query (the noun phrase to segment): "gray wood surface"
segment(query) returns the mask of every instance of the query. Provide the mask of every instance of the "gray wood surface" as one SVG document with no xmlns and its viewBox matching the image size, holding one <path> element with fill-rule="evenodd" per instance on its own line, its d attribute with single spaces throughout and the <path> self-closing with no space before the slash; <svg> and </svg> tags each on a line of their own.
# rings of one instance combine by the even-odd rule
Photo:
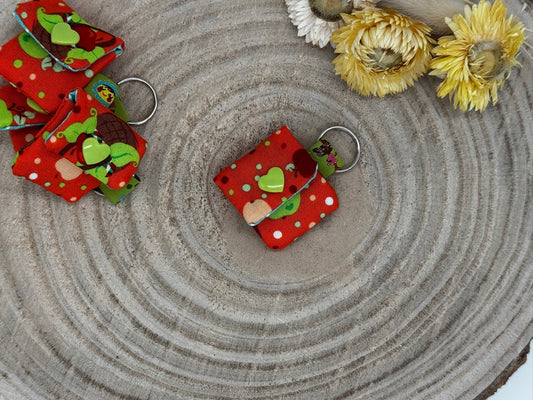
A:
<svg viewBox="0 0 533 400">
<path fill-rule="evenodd" d="M 115 79 L 138 75 L 154 83 L 161 100 L 156 118 L 138 130 L 150 143 L 139 171 L 143 183 L 122 205 L 114 206 L 94 194 L 73 205 L 10 173 L 13 150 L 6 134 L 0 137 L 0 400 L 85 399 L 251 399 L 470 400 L 480 395 L 524 349 L 533 336 L 533 116 L 533 61 L 523 53 L 496 105 L 481 113 L 455 111 L 449 101 L 436 98 L 437 77 L 426 77 L 404 93 L 383 99 L 359 97 L 333 74 L 333 50 L 314 48 L 297 37 L 282 0 L 68 1 L 88 21 L 126 39 L 126 53 L 104 72 Z M 338 123 L 354 129 L 360 137 L 363 154 L 355 171 L 332 178 L 341 206 L 300 240 L 281 252 L 269 251 L 210 180 L 218 171 L 285 123 L 304 145 L 311 145 L 322 130 Z M 16 1 L 0 0 L 1 44 L 21 31 L 11 14 Z M 124 100 L 132 116 L 141 115 L 151 107 L 143 88 L 127 87 Z M 509 7 L 526 25 L 533 28 L 533 10 L 520 0 L 508 0 Z"/>
</svg>

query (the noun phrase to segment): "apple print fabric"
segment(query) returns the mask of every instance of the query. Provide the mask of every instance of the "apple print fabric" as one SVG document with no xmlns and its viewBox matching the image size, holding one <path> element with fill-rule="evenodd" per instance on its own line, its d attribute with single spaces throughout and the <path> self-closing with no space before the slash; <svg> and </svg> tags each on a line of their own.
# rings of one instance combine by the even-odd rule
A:
<svg viewBox="0 0 533 400">
<path fill-rule="evenodd" d="M 16 36 L 0 48 L 0 75 L 43 110 L 52 113 L 56 111 L 64 97 L 75 88 L 86 86 L 93 77 L 122 53 L 124 44 L 121 39 L 88 25 L 62 1 L 42 0 L 18 4 L 15 16 L 26 30 Z M 73 37 L 69 41 L 69 35 Z"/>
<path fill-rule="evenodd" d="M 146 141 L 140 136 L 124 121 L 82 89 L 77 89 L 68 95 L 52 119 L 43 128 L 43 137 L 47 150 L 67 159 L 112 189 L 121 189 L 127 185 L 137 170 L 139 163 L 146 151 Z"/>
<path fill-rule="evenodd" d="M 134 175 L 146 149 L 146 141 L 141 137 L 125 122 L 119 118 L 82 89 L 78 89 L 69 94 L 50 121 L 37 133 L 29 127 L 12 137 L 14 147 L 18 152 L 12 167 L 14 175 L 22 176 L 71 202 L 75 202 L 90 191 L 99 187 L 107 192 L 103 194 L 116 204 L 140 182 Z"/>
<path fill-rule="evenodd" d="M 338 200 L 334 190 L 317 170 L 317 163 L 292 135 L 288 128 L 284 126 L 260 144 L 252 151 L 223 170 L 213 180 L 242 215 L 246 222 L 253 227 L 265 243 L 272 249 L 282 249 L 313 227 L 324 217 L 338 208 Z"/>
<path fill-rule="evenodd" d="M 122 40 L 100 29 L 91 26 L 85 21 L 62 0 L 41 0 L 39 1 L 30 1 L 18 4 L 15 13 L 15 17 L 21 25 L 42 48 L 53 58 L 66 68 L 72 71 L 85 71 L 96 61 L 109 54 L 118 55 L 122 53 L 124 44 Z"/>
<path fill-rule="evenodd" d="M 74 203 L 94 188 L 116 205 L 141 182 L 134 174 L 146 150 L 146 141 L 127 125 L 129 118 L 119 97 L 120 89 L 116 83 L 99 72 L 123 52 L 124 42 L 118 37 L 90 25 L 61 0 L 37 0 L 18 4 L 14 16 L 25 30 L 0 47 L 0 75 L 11 84 L 0 88 L 0 130 L 8 130 L 16 155 L 12 167 L 14 174 L 23 177 Z"/>
<path fill-rule="evenodd" d="M 22 148 L 30 143 L 39 135 L 41 127 L 27 127 L 25 128 L 9 130 L 10 136 L 15 152 L 18 152 Z"/>
<path fill-rule="evenodd" d="M 297 195 L 297 199 L 285 205 L 286 211 L 277 215 L 272 215 L 258 225 L 254 227 L 256 231 L 265 243 L 272 249 L 282 249 L 287 246 L 314 226 L 329 214 L 338 208 L 338 199 L 334 190 L 324 177 L 320 176 L 313 180 L 307 188 Z M 297 212 L 291 213 L 296 209 Z"/>
<path fill-rule="evenodd" d="M 0 88 L 0 130 L 12 130 L 36 126 L 43 126 L 52 116 L 42 111 L 25 96 L 12 86 L 8 84 Z"/>
<path fill-rule="evenodd" d="M 41 131 L 33 140 L 19 149 L 13 164 L 12 169 L 14 175 L 23 177 L 30 181 L 63 198 L 69 202 L 76 202 L 82 197 L 99 186 L 101 182 L 92 176 L 87 174 L 80 168 L 62 156 L 47 151 Z"/>
</svg>

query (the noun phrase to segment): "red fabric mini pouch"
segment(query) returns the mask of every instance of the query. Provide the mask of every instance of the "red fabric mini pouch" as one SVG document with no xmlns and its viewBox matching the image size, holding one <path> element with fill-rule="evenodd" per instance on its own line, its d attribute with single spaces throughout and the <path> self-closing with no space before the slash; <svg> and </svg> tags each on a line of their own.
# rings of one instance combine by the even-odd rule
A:
<svg viewBox="0 0 533 400">
<path fill-rule="evenodd" d="M 313 227 L 326 216 L 338 208 L 338 201 L 335 191 L 320 172 L 318 158 L 327 158 L 328 154 L 321 154 L 317 157 L 317 152 L 307 151 L 293 136 L 286 125 L 266 139 L 253 150 L 224 169 L 213 180 L 242 215 L 247 224 L 253 227 L 267 245 L 273 249 L 282 249 Z M 335 171 L 337 158 L 333 157 L 334 161 L 328 166 Z M 315 145 L 316 149 L 321 145 Z"/>
<path fill-rule="evenodd" d="M 14 16 L 25 30 L 0 48 L 0 75 L 46 112 L 55 112 L 66 95 L 77 87 L 85 87 L 92 78 L 123 52 L 124 42 L 119 38 L 87 23 L 62 0 L 43 0 L 19 3 Z"/>
<path fill-rule="evenodd" d="M 82 89 L 77 89 L 68 95 L 52 118 L 40 131 L 32 141 L 21 148 L 18 153 L 13 165 L 13 173 L 36 183 L 72 202 L 76 201 L 89 191 L 103 184 L 112 189 L 121 189 L 128 185 L 134 177 L 139 163 L 146 151 L 146 141 L 140 136 L 123 120 Z"/>
</svg>

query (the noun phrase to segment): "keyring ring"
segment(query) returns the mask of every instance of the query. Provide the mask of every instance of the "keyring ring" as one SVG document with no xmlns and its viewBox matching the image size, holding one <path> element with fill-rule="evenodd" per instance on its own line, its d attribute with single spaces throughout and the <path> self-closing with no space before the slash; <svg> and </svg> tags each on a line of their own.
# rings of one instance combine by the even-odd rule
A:
<svg viewBox="0 0 533 400">
<path fill-rule="evenodd" d="M 347 172 L 354 168 L 358 162 L 360 158 L 360 143 L 356 135 L 352 131 L 345 127 L 341 126 L 333 126 L 329 128 L 322 132 L 318 139 L 319 140 L 323 138 L 327 133 L 334 130 L 338 130 L 342 131 L 346 133 L 351 137 L 354 142 L 356 146 L 356 150 L 357 152 L 354 161 L 347 167 L 340 169 L 336 170 L 335 173 L 340 173 Z"/>
<path fill-rule="evenodd" d="M 152 85 L 146 81 L 140 78 L 134 77 L 129 77 L 131 78 L 126 78 L 117 83 L 120 85 L 125 83 L 134 81 L 143 83 L 144 84 L 149 87 L 149 88 L 152 92 L 154 100 L 154 107 L 152 111 L 149 115 L 149 116 L 144 119 L 140 121 L 132 121 L 128 122 L 129 125 L 136 126 L 141 125 L 149 121 L 155 114 L 157 110 L 158 106 L 158 100 L 156 92 Z"/>
</svg>

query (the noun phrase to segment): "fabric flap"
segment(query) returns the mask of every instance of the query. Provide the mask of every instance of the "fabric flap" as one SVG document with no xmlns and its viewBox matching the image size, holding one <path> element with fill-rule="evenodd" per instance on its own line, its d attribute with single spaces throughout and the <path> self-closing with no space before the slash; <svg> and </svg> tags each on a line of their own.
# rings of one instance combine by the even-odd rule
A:
<svg viewBox="0 0 533 400">
<path fill-rule="evenodd" d="M 112 189 L 121 189 L 127 184 L 135 173 L 139 163 L 146 151 L 146 141 L 139 135 L 125 122 L 82 89 L 77 89 L 69 94 L 51 120 L 43 128 L 43 136 L 47 150 L 59 155 L 65 158 Z"/>
<path fill-rule="evenodd" d="M 299 200 L 298 194 L 309 185 L 311 181 L 317 177 L 318 171 L 317 162 L 312 159 L 308 153 L 294 137 L 286 126 L 284 126 L 261 143 L 253 150 L 233 163 L 218 174 L 214 179 L 216 183 L 239 211 L 249 226 L 256 226 L 265 219 L 279 212 L 285 204 Z M 297 204 L 289 205 L 289 208 L 297 208 Z"/>
<path fill-rule="evenodd" d="M 18 4 L 14 14 L 19 23 L 46 52 L 50 57 L 54 59 L 67 69 L 75 72 L 87 70 L 93 64 L 108 54 L 113 53 L 117 56 L 123 52 L 124 44 L 122 39 L 90 25 L 61 0 L 43 0 L 39 1 L 31 1 Z"/>
</svg>

